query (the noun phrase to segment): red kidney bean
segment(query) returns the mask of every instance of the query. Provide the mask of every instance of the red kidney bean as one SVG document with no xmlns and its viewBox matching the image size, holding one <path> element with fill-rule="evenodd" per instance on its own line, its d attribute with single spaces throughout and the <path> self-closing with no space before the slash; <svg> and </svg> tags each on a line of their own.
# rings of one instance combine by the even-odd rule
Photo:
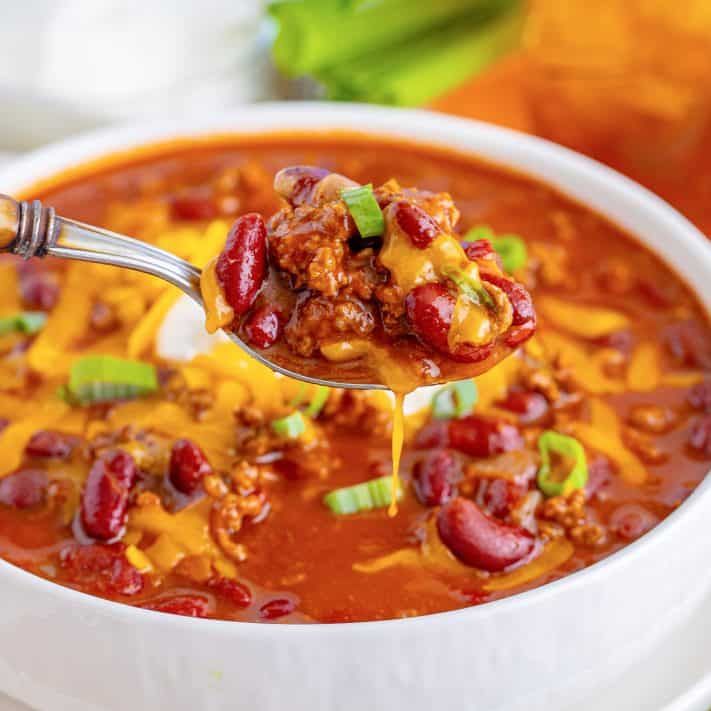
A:
<svg viewBox="0 0 711 711">
<path fill-rule="evenodd" d="M 46 268 L 40 267 L 30 262 L 22 262 L 18 268 L 20 294 L 24 305 L 28 308 L 47 311 L 53 308 L 58 300 L 60 290 L 56 275 Z"/>
<path fill-rule="evenodd" d="M 144 585 L 144 577 L 125 559 L 125 545 L 120 542 L 109 544 L 72 544 L 63 548 L 60 553 L 60 564 L 68 581 L 87 587 L 99 594 L 131 596 L 141 591 Z"/>
<path fill-rule="evenodd" d="M 413 472 L 413 483 L 415 492 L 420 502 L 426 506 L 434 506 L 444 504 L 456 495 L 457 491 L 456 486 L 462 475 L 461 463 L 454 454 L 446 450 L 438 450 L 430 453 L 416 463 Z"/>
<path fill-rule="evenodd" d="M 194 188 L 176 195 L 171 201 L 171 212 L 174 219 L 186 221 L 204 221 L 212 219 L 218 215 L 218 210 L 213 196 L 210 190 L 203 188 Z"/>
<path fill-rule="evenodd" d="M 291 599 L 285 598 L 275 598 L 263 604 L 260 608 L 260 618 L 268 620 L 273 620 L 292 613 L 296 607 L 295 603 Z"/>
<path fill-rule="evenodd" d="M 201 618 L 205 618 L 209 616 L 210 606 L 209 600 L 204 596 L 191 594 L 182 594 L 144 603 L 139 606 L 142 608 L 165 613 L 190 617 Z"/>
<path fill-rule="evenodd" d="M 402 231 L 407 234 L 414 246 L 420 249 L 425 249 L 441 234 L 441 230 L 435 219 L 419 206 L 405 201 L 398 201 L 392 208 L 395 220 Z"/>
<path fill-rule="evenodd" d="M 693 386 L 689 392 L 687 398 L 688 403 L 695 409 L 711 415 L 711 380 L 706 380 Z"/>
<path fill-rule="evenodd" d="M 248 587 L 244 584 L 238 581 L 223 577 L 212 578 L 208 583 L 208 586 L 215 591 L 216 594 L 226 599 L 233 605 L 240 608 L 246 608 L 252 603 L 252 594 Z"/>
<path fill-rule="evenodd" d="M 253 304 L 265 278 L 267 269 L 267 252 L 266 227 L 262 216 L 253 212 L 237 218 L 230 231 L 224 249 L 218 258 L 216 266 L 216 274 L 224 290 L 226 300 L 238 317 L 245 314 Z"/>
<path fill-rule="evenodd" d="M 308 166 L 292 166 L 279 170 L 274 179 L 274 191 L 294 206 L 311 203 L 314 190 L 320 181 L 331 172 L 323 168 Z"/>
<path fill-rule="evenodd" d="M 31 457 L 40 458 L 67 459 L 71 454 L 74 444 L 73 440 L 60 433 L 46 430 L 42 430 L 37 432 L 32 436 L 25 449 L 25 453 Z"/>
<path fill-rule="evenodd" d="M 588 463 L 588 479 L 585 488 L 586 499 L 589 499 L 595 496 L 599 491 L 607 486 L 611 483 L 613 476 L 613 470 L 610 461 L 605 456 L 597 455 Z"/>
<path fill-rule="evenodd" d="M 0 432 L 1 432 L 10 424 L 10 420 L 6 418 L 0 418 Z"/>
<path fill-rule="evenodd" d="M 445 353 L 449 353 L 448 334 L 456 301 L 443 285 L 435 283 L 427 283 L 414 288 L 407 296 L 405 301 L 407 316 L 414 330 L 419 337 L 428 344 Z"/>
<path fill-rule="evenodd" d="M 474 502 L 458 496 L 446 504 L 440 509 L 437 519 L 438 532 L 443 542 L 457 558 L 466 564 L 491 572 L 498 572 L 523 559 L 533 550 L 534 538 L 528 531 L 501 523 L 485 515 Z"/>
<path fill-rule="evenodd" d="M 621 353 L 629 355 L 634 347 L 634 335 L 628 330 L 614 332 L 598 338 L 594 340 L 595 344 L 599 346 L 616 350 Z"/>
<path fill-rule="evenodd" d="M 407 317 L 414 331 L 420 339 L 430 346 L 444 353 L 453 360 L 472 363 L 484 360 L 493 352 L 494 346 L 493 342 L 479 346 L 467 344 L 459 344 L 455 350 L 451 350 L 449 346 L 448 335 L 456 302 L 455 298 L 447 290 L 442 284 L 428 283 L 414 288 L 407 296 L 405 301 Z"/>
<path fill-rule="evenodd" d="M 273 306 L 269 304 L 264 304 L 256 309 L 249 317 L 245 324 L 245 329 L 249 342 L 259 348 L 268 348 L 274 344 L 279 338 L 281 330 L 281 324 L 280 315 L 277 309 Z"/>
<path fill-rule="evenodd" d="M 137 470 L 134 460 L 125 452 L 118 450 L 104 455 L 94 462 L 87 478 L 81 500 L 81 522 L 87 535 L 98 540 L 110 540 L 120 535 L 126 520 L 129 492 L 137 477 Z"/>
<path fill-rule="evenodd" d="M 474 457 L 487 457 L 509 451 L 522 448 L 524 443 L 518 428 L 514 425 L 500 420 L 474 415 L 470 415 L 463 418 L 450 421 L 449 426 L 449 441 L 452 448 Z"/>
<path fill-rule="evenodd" d="M 505 519 L 528 488 L 506 479 L 500 478 L 491 479 L 479 478 L 476 490 L 475 500 L 484 509 L 497 518 Z"/>
<path fill-rule="evenodd" d="M 612 512 L 609 522 L 609 527 L 622 538 L 628 540 L 635 540 L 655 526 L 659 518 L 643 506 L 635 503 L 626 503 L 618 507 Z"/>
<path fill-rule="evenodd" d="M 518 346 L 532 336 L 536 327 L 536 315 L 530 295 L 522 285 L 512 280 L 486 272 L 481 272 L 481 279 L 498 287 L 503 290 L 512 305 L 513 313 L 512 326 L 504 338 L 504 343 L 512 348 Z"/>
<path fill-rule="evenodd" d="M 26 469 L 18 471 L 0 479 L 0 503 L 20 509 L 32 508 L 41 504 L 45 501 L 48 487 L 48 478 L 45 471 L 34 469 Z"/>
<path fill-rule="evenodd" d="M 187 439 L 179 439 L 172 446 L 169 467 L 169 478 L 173 486 L 182 493 L 188 495 L 193 494 L 201 485 L 204 477 L 212 473 L 212 468 L 209 463 L 206 456 L 199 446 Z"/>
<path fill-rule="evenodd" d="M 416 449 L 435 449 L 444 448 L 449 445 L 449 423 L 444 421 L 431 421 L 419 430 L 415 436 L 414 445 Z"/>
<path fill-rule="evenodd" d="M 508 410 L 517 414 L 519 422 L 524 425 L 539 423 L 547 416 L 550 410 L 548 401 L 543 395 L 537 392 L 513 391 L 508 393 L 506 398 L 502 401 L 497 403 L 499 407 Z"/>
<path fill-rule="evenodd" d="M 689 436 L 688 441 L 689 446 L 704 457 L 711 457 L 711 415 L 704 415 L 695 421 L 692 426 Z"/>
<path fill-rule="evenodd" d="M 469 242 L 463 242 L 462 246 L 466 254 L 470 261 L 491 261 L 496 263 L 499 269 L 503 269 L 501 258 L 494 249 L 490 241 L 486 239 L 480 239 Z"/>
<path fill-rule="evenodd" d="M 706 369 L 711 367 L 711 343 L 706 334 L 705 328 L 695 321 L 689 320 L 671 324 L 662 330 L 662 339 L 672 356 L 678 360 L 680 364 L 689 367 Z"/>
</svg>

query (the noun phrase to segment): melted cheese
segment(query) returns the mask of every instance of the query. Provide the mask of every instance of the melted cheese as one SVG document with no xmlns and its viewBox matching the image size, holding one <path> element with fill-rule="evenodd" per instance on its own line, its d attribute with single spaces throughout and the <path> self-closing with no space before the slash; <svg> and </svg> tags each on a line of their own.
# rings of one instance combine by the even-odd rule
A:
<svg viewBox="0 0 711 711">
<path fill-rule="evenodd" d="M 404 438 L 404 420 L 403 405 L 405 393 L 399 391 L 396 396 L 393 413 L 393 423 L 391 443 L 392 476 L 391 489 L 391 502 L 388 511 L 388 515 L 392 517 L 396 515 L 398 510 L 398 495 L 401 485 L 399 474 L 399 470 Z"/>
<path fill-rule="evenodd" d="M 206 314 L 205 326 L 208 333 L 214 333 L 219 329 L 230 325 L 234 320 L 235 315 L 233 309 L 227 302 L 216 275 L 216 268 L 217 260 L 213 259 L 204 268 L 201 275 L 200 286 Z"/>
</svg>

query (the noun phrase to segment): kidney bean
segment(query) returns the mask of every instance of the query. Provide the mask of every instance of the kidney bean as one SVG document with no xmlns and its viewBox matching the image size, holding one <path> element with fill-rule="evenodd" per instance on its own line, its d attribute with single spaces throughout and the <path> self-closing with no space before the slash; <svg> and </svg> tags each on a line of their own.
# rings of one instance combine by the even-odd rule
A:
<svg viewBox="0 0 711 711">
<path fill-rule="evenodd" d="M 695 409 L 711 415 L 711 380 L 704 380 L 704 381 L 693 386 L 689 392 L 687 398 L 688 403 Z"/>
<path fill-rule="evenodd" d="M 285 598 L 275 598 L 263 604 L 260 608 L 260 618 L 268 620 L 273 620 L 292 613 L 296 607 L 295 603 L 291 599 Z"/>
<path fill-rule="evenodd" d="M 422 427 L 415 436 L 414 445 L 416 449 L 435 449 L 444 448 L 449 445 L 449 423 L 444 421 L 431 421 Z"/>
<path fill-rule="evenodd" d="M 137 477 L 137 470 L 133 457 L 120 450 L 105 454 L 94 462 L 87 478 L 81 500 L 81 522 L 85 531 L 90 537 L 100 540 L 110 540 L 120 535 L 126 520 L 129 493 Z"/>
<path fill-rule="evenodd" d="M 485 457 L 513 450 L 522 448 L 524 443 L 518 428 L 514 425 L 497 419 L 474 415 L 470 415 L 463 418 L 450 421 L 449 426 L 449 441 L 452 448 L 474 457 Z"/>
<path fill-rule="evenodd" d="M 405 301 L 407 317 L 414 331 L 420 339 L 430 346 L 448 355 L 451 359 L 463 362 L 478 362 L 488 357 L 494 349 L 494 343 L 477 346 L 466 344 L 461 344 L 453 351 L 449 348 L 448 335 L 456 301 L 442 284 L 428 283 L 414 288 L 407 296 Z"/>
<path fill-rule="evenodd" d="M 672 356 L 678 360 L 680 364 L 689 367 L 706 369 L 711 367 L 711 343 L 706 334 L 705 328 L 695 321 L 689 320 L 671 324 L 662 330 L 662 339 Z"/>
<path fill-rule="evenodd" d="M 501 519 L 506 518 L 527 489 L 513 481 L 501 478 L 490 479 L 480 478 L 478 480 L 475 498 L 476 502 L 480 504 L 482 508 L 494 516 Z"/>
<path fill-rule="evenodd" d="M 8 475 L 0 480 L 0 503 L 20 509 L 32 508 L 41 504 L 45 501 L 48 487 L 48 478 L 45 471 L 34 469 L 24 469 Z"/>
<path fill-rule="evenodd" d="M 691 448 L 703 456 L 708 458 L 711 457 L 711 415 L 704 415 L 695 421 L 692 426 L 688 439 L 688 443 Z"/>
<path fill-rule="evenodd" d="M 550 410 L 548 401 L 543 395 L 537 392 L 515 391 L 510 391 L 504 400 L 497 403 L 499 407 L 508 410 L 517 414 L 519 422 L 524 425 L 539 423 L 546 417 Z"/>
<path fill-rule="evenodd" d="M 462 475 L 461 464 L 458 458 L 452 453 L 446 450 L 432 451 L 416 464 L 413 471 L 413 483 L 415 492 L 420 502 L 426 506 L 434 506 L 444 504 L 456 495 L 456 486 Z"/>
<path fill-rule="evenodd" d="M 435 219 L 419 206 L 405 201 L 398 201 L 391 209 L 398 226 L 410 239 L 413 245 L 420 249 L 425 249 L 441 234 L 441 230 Z"/>
<path fill-rule="evenodd" d="M 643 506 L 635 503 L 626 503 L 618 507 L 612 512 L 609 522 L 609 527 L 622 538 L 628 540 L 635 540 L 655 526 L 659 518 Z"/>
<path fill-rule="evenodd" d="M 228 236 L 225 247 L 217 259 L 216 274 L 224 290 L 226 300 L 238 317 L 245 314 L 253 304 L 265 278 L 267 270 L 267 252 L 266 227 L 263 219 L 259 214 L 249 213 L 238 218 L 233 225 Z"/>
<path fill-rule="evenodd" d="M 212 469 L 203 451 L 195 443 L 188 439 L 179 439 L 172 446 L 169 464 L 169 478 L 173 486 L 182 493 L 188 495 L 193 494 L 202 483 L 204 477 L 212 473 Z"/>
<path fill-rule="evenodd" d="M 488 261 L 495 262 L 499 269 L 503 269 L 501 258 L 494 249 L 490 241 L 486 239 L 480 239 L 469 242 L 463 242 L 462 246 L 466 254 L 470 261 Z"/>
<path fill-rule="evenodd" d="M 18 268 L 19 285 L 21 298 L 26 308 L 48 311 L 54 307 L 59 297 L 59 285 L 55 274 L 46 268 L 37 266 L 33 260 L 29 262 L 22 262 Z"/>
<path fill-rule="evenodd" d="M 264 304 L 256 309 L 249 317 L 245 325 L 245 329 L 249 342 L 260 348 L 268 348 L 274 344 L 279 338 L 281 331 L 281 321 L 279 312 L 275 307 L 269 304 Z"/>
<path fill-rule="evenodd" d="M 607 457 L 599 455 L 593 458 L 588 465 L 588 479 L 585 488 L 586 499 L 589 499 L 595 496 L 599 491 L 607 486 L 611 483 L 613 475 L 612 465 Z"/>
<path fill-rule="evenodd" d="M 491 572 L 498 572 L 523 559 L 533 550 L 534 538 L 531 533 L 523 529 L 507 525 L 486 516 L 474 502 L 458 496 L 446 504 L 440 509 L 437 519 L 438 532 L 443 542 L 457 558 L 466 564 Z"/>
<path fill-rule="evenodd" d="M 226 599 L 233 605 L 240 608 L 246 608 L 252 603 L 252 594 L 248 587 L 244 584 L 238 581 L 223 577 L 217 577 L 211 579 L 208 583 L 209 587 L 214 590 L 216 594 Z"/>
<path fill-rule="evenodd" d="M 169 596 L 161 599 L 144 603 L 139 606 L 145 609 L 176 615 L 198 618 L 205 618 L 209 616 L 210 606 L 209 600 L 205 596 L 189 594 Z"/>
<path fill-rule="evenodd" d="M 95 592 L 101 594 L 130 596 L 142 591 L 144 584 L 144 579 L 141 573 L 129 563 L 125 556 L 125 545 L 120 542 L 110 544 L 92 544 L 86 545 L 72 544 L 63 548 L 60 553 L 60 564 L 68 581 L 90 588 Z"/>
<path fill-rule="evenodd" d="M 210 190 L 203 188 L 194 188 L 176 195 L 171 201 L 171 212 L 174 219 L 186 221 L 204 221 L 212 219 L 218 215 L 218 210 L 213 196 Z"/>
<path fill-rule="evenodd" d="M 71 439 L 60 433 L 46 430 L 41 430 L 34 434 L 26 446 L 25 452 L 28 456 L 38 458 L 66 459 L 70 456 L 73 449 L 74 443 Z"/>
<path fill-rule="evenodd" d="M 273 187 L 276 192 L 293 206 L 311 203 L 314 190 L 320 181 L 331 172 L 323 168 L 308 166 L 291 166 L 281 170 L 275 175 Z"/>
<path fill-rule="evenodd" d="M 486 272 L 481 272 L 481 279 L 502 289 L 508 298 L 512 306 L 513 312 L 512 326 L 504 338 L 504 343 L 512 348 L 516 347 L 532 336 L 536 327 L 536 315 L 530 295 L 524 287 L 518 283 L 506 278 Z"/>
</svg>

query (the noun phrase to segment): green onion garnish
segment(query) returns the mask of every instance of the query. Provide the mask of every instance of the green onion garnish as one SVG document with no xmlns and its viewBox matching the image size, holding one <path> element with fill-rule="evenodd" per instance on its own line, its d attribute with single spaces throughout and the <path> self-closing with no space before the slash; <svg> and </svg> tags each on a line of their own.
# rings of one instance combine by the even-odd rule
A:
<svg viewBox="0 0 711 711">
<path fill-rule="evenodd" d="M 324 503 L 334 513 L 340 515 L 351 514 L 389 506 L 391 502 L 392 478 L 389 474 L 378 478 L 351 486 L 337 489 L 326 494 L 323 499 Z M 398 499 L 402 499 L 402 488 L 398 488 Z"/>
<path fill-rule="evenodd" d="M 304 398 L 306 391 L 307 386 L 305 382 L 300 382 L 299 385 L 298 391 L 289 403 L 289 406 L 294 408 L 301 404 Z"/>
<path fill-rule="evenodd" d="M 472 413 L 478 398 L 477 386 L 472 379 L 452 383 L 438 391 L 432 401 L 432 416 L 436 419 L 450 419 L 456 417 L 461 417 Z"/>
<path fill-rule="evenodd" d="M 510 234 L 492 238 L 492 246 L 501 258 L 503 267 L 506 272 L 511 274 L 525 266 L 528 257 L 525 242 L 517 235 Z"/>
<path fill-rule="evenodd" d="M 70 402 L 83 405 L 93 403 L 128 399 L 150 394 L 158 390 L 157 372 L 152 364 L 100 355 L 80 358 L 72 365 L 69 381 L 60 391 L 60 396 Z"/>
<path fill-rule="evenodd" d="M 558 433 L 552 430 L 547 430 L 541 434 L 538 440 L 538 446 L 541 458 L 541 464 L 538 471 L 537 480 L 538 487 L 547 496 L 566 495 L 573 491 L 584 487 L 588 479 L 588 470 L 585 452 L 579 441 L 572 437 Z M 554 470 L 554 457 L 559 460 L 558 464 L 569 467 L 569 471 L 564 478 L 556 477 Z"/>
<path fill-rule="evenodd" d="M 5 335 L 9 333 L 16 333 L 33 334 L 38 332 L 45 324 L 47 316 L 44 312 L 39 312 L 30 311 L 26 312 L 20 312 L 4 317 L 0 318 L 0 335 Z"/>
<path fill-rule="evenodd" d="M 383 214 L 374 196 L 372 184 L 341 190 L 341 197 L 346 204 L 355 222 L 361 237 L 365 238 L 383 235 L 385 227 Z"/>
<path fill-rule="evenodd" d="M 326 404 L 329 394 L 329 388 L 325 386 L 317 386 L 316 390 L 313 395 L 308 406 L 303 413 L 312 418 L 316 418 Z"/>
<path fill-rule="evenodd" d="M 483 286 L 480 280 L 474 278 L 467 272 L 457 269 L 449 269 L 444 272 L 447 277 L 456 284 L 460 292 L 466 295 L 470 300 L 476 304 L 485 305 L 489 307 L 493 307 L 494 303 L 492 298 Z"/>
<path fill-rule="evenodd" d="M 302 414 L 299 410 L 288 415 L 272 421 L 271 425 L 274 432 L 278 435 L 287 439 L 297 439 L 306 431 L 306 423 Z"/>
</svg>

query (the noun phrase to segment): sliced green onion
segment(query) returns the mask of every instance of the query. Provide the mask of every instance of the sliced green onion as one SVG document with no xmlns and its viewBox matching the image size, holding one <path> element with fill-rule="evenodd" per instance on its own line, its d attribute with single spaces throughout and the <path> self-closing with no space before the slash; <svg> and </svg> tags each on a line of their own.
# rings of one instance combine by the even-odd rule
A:
<svg viewBox="0 0 711 711">
<path fill-rule="evenodd" d="M 146 395 L 158 391 L 157 372 L 152 364 L 100 355 L 80 358 L 72 366 L 68 384 L 60 389 L 60 396 L 71 402 L 84 405 L 92 403 L 128 399 Z"/>
<path fill-rule="evenodd" d="M 558 433 L 552 430 L 547 430 L 541 434 L 538 440 L 538 446 L 541 458 L 541 464 L 538 471 L 537 482 L 539 489 L 547 496 L 566 495 L 573 491 L 584 487 L 588 479 L 588 470 L 585 452 L 579 441 L 572 437 Z M 570 462 L 571 469 L 563 479 L 555 478 L 552 463 L 553 453 Z"/>
<path fill-rule="evenodd" d="M 496 237 L 491 240 L 494 250 L 498 253 L 501 258 L 503 267 L 506 272 L 511 274 L 525 266 L 528 258 L 527 250 L 525 242 L 517 235 L 510 234 Z"/>
<path fill-rule="evenodd" d="M 325 386 L 317 386 L 316 390 L 311 399 L 308 406 L 303 412 L 308 416 L 313 418 L 317 417 L 327 402 L 329 394 L 329 388 Z"/>
<path fill-rule="evenodd" d="M 278 435 L 287 439 L 297 439 L 306 431 L 306 423 L 302 414 L 299 410 L 288 415 L 272 421 L 271 425 L 274 432 Z"/>
<path fill-rule="evenodd" d="M 460 291 L 476 304 L 485 305 L 492 308 L 494 305 L 493 299 L 483 286 L 480 280 L 474 278 L 467 272 L 457 269 L 449 269 L 445 271 L 445 275 L 455 283 Z"/>
<path fill-rule="evenodd" d="M 467 232 L 462 239 L 463 242 L 474 242 L 483 239 L 492 240 L 495 238 L 495 234 L 489 226 L 485 225 L 480 225 L 474 227 L 467 231 Z"/>
<path fill-rule="evenodd" d="M 323 501 L 328 508 L 336 514 L 343 515 L 387 507 L 391 504 L 392 488 L 392 478 L 389 474 L 378 478 L 351 486 L 334 490 L 325 495 Z M 402 489 L 401 486 L 398 490 L 398 499 L 402 499 Z"/>
<path fill-rule="evenodd" d="M 341 190 L 341 197 L 346 204 L 362 238 L 365 238 L 383 235 L 385 227 L 383 214 L 374 196 L 372 184 Z"/>
<path fill-rule="evenodd" d="M 5 335 L 9 333 L 16 333 L 33 334 L 38 332 L 45 324 L 47 316 L 44 312 L 37 312 L 30 311 L 26 312 L 20 312 L 4 317 L 0 318 L 0 335 Z"/>
<path fill-rule="evenodd" d="M 477 387 L 472 379 L 452 383 L 438 391 L 432 401 L 432 416 L 436 419 L 450 419 L 456 417 L 461 417 L 470 414 L 474 410 L 478 397 Z"/>
<path fill-rule="evenodd" d="M 295 408 L 303 402 L 304 396 L 306 392 L 307 386 L 305 382 L 300 382 L 299 385 L 298 391 L 289 403 L 289 406 Z"/>
</svg>

